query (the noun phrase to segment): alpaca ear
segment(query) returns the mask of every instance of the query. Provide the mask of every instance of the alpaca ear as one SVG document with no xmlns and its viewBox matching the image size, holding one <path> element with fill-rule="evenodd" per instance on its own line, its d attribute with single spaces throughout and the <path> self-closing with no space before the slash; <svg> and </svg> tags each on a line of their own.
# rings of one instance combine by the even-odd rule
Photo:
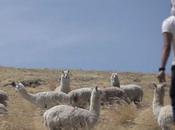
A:
<svg viewBox="0 0 175 130">
<path fill-rule="evenodd" d="M 157 88 L 157 84 L 156 83 L 152 83 L 152 84 L 155 90 Z"/>
<path fill-rule="evenodd" d="M 96 85 L 95 90 L 98 91 L 98 86 L 97 87 Z"/>
<path fill-rule="evenodd" d="M 69 71 L 68 69 L 64 71 L 67 75 L 71 75 L 70 70 Z"/>
</svg>

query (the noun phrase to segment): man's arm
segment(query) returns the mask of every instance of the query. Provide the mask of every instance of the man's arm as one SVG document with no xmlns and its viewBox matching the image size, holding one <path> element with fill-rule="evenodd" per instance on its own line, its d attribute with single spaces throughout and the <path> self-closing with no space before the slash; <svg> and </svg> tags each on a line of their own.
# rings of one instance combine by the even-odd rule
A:
<svg viewBox="0 0 175 130">
<path fill-rule="evenodd" d="M 159 69 L 159 73 L 157 77 L 160 83 L 161 82 L 165 82 L 166 81 L 165 78 L 165 69 L 167 62 L 168 59 L 170 54 L 171 49 L 171 45 L 172 37 L 173 37 L 171 33 L 166 32 L 164 33 L 163 34 L 163 40 L 164 42 L 161 60 L 161 64 Z"/>
<path fill-rule="evenodd" d="M 164 46 L 163 44 L 163 50 L 161 60 L 161 64 L 160 68 L 165 68 L 166 66 L 166 64 L 170 54 L 171 48 L 172 35 L 173 34 L 167 32 L 163 33 L 163 38 L 164 44 L 163 42 Z"/>
</svg>

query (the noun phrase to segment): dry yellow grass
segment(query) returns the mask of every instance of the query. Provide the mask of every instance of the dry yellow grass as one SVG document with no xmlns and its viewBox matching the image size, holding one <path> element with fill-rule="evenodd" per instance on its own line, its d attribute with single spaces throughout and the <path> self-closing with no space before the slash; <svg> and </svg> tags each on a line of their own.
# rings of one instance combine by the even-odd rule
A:
<svg viewBox="0 0 175 130">
<path fill-rule="evenodd" d="M 43 111 L 35 106 L 31 104 L 20 96 L 12 86 L 8 85 L 13 81 L 18 81 L 39 79 L 44 80 L 45 84 L 38 87 L 32 88 L 26 88 L 29 92 L 33 93 L 50 90 L 54 90 L 59 85 L 57 81 L 61 73 L 61 71 L 45 69 L 22 69 L 10 68 L 0 67 L 0 88 L 8 93 L 9 97 L 8 105 L 8 109 L 9 113 L 5 116 L 0 118 L 0 130 L 48 130 L 43 126 L 43 122 L 42 115 Z M 137 109 L 133 104 L 129 105 L 118 105 L 108 106 L 102 107 L 100 118 L 99 122 L 95 129 L 96 130 L 141 130 L 139 129 L 146 130 L 156 130 L 160 129 L 157 124 L 152 114 L 152 109 L 151 105 L 153 96 L 153 90 L 151 86 L 151 83 L 156 81 L 156 74 L 130 73 L 119 73 L 119 77 L 122 84 L 134 83 L 142 85 L 144 90 L 144 98 L 141 109 Z M 106 87 L 110 86 L 110 78 L 111 72 L 88 71 L 76 70 L 71 70 L 71 88 L 74 89 L 82 87 L 92 86 Z M 169 103 L 168 93 L 166 96 L 166 103 Z"/>
</svg>

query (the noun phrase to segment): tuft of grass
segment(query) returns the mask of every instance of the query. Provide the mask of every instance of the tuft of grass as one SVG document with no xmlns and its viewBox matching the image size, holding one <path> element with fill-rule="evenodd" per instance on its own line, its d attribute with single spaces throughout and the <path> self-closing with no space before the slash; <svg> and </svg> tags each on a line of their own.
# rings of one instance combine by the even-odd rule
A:
<svg viewBox="0 0 175 130">
<path fill-rule="evenodd" d="M 95 130 L 102 130 L 100 129 L 107 130 L 113 130 L 120 129 L 118 130 L 125 129 L 133 125 L 133 121 L 135 117 L 136 110 L 135 106 L 131 105 L 126 105 L 126 104 L 124 105 L 116 105 L 110 106 L 106 108 L 103 109 L 101 113 L 101 115 L 99 123 Z"/>
<path fill-rule="evenodd" d="M 141 111 L 140 110 L 137 116 L 134 121 L 136 125 L 130 130 L 141 130 L 139 129 L 146 130 L 160 130 L 159 126 L 157 124 L 155 117 L 153 115 L 152 108 L 149 108 L 145 109 Z"/>
<path fill-rule="evenodd" d="M 48 89 L 53 91 L 57 88 L 56 87 L 60 86 L 59 85 L 58 81 L 53 80 L 49 80 L 48 83 L 47 87 L 50 88 Z"/>
</svg>

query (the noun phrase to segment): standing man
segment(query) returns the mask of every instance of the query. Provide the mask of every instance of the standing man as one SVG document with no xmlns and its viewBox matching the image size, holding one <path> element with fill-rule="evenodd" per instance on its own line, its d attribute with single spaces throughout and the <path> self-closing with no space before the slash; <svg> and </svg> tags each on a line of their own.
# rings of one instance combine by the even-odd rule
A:
<svg viewBox="0 0 175 130">
<path fill-rule="evenodd" d="M 171 72 L 171 82 L 170 93 L 171 103 L 173 110 L 173 119 L 175 123 L 175 0 L 171 0 L 171 16 L 170 16 L 163 21 L 162 27 L 163 43 L 163 49 L 162 53 L 161 62 L 159 70 L 158 78 L 159 82 L 165 82 L 165 69 L 167 62 L 168 59 L 170 54 L 171 48 L 171 46 L 174 54 L 174 58 L 172 63 Z"/>
</svg>

